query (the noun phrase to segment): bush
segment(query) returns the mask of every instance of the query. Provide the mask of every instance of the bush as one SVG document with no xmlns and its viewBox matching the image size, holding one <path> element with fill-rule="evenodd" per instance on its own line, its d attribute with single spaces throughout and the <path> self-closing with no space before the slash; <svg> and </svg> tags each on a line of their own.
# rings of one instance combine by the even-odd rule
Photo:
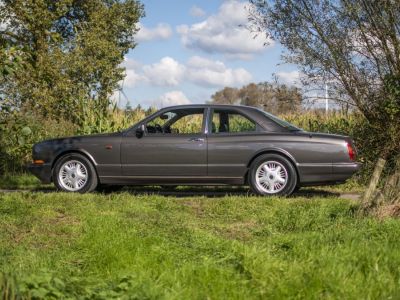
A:
<svg viewBox="0 0 400 300">
<path fill-rule="evenodd" d="M 34 143 L 46 139 L 73 135 L 76 131 L 76 126 L 67 121 L 61 120 L 56 120 L 48 118 L 44 118 L 35 114 L 19 112 L 13 112 L 7 116 L 0 125 L 0 174 L 23 172 L 25 164 L 31 161 L 31 150 Z"/>
</svg>

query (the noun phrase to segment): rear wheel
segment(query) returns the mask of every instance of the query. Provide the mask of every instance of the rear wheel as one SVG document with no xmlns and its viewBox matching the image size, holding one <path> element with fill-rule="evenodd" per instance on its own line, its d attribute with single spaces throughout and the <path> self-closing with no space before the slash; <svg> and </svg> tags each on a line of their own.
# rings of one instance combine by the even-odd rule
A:
<svg viewBox="0 0 400 300">
<path fill-rule="evenodd" d="M 255 193 L 260 195 L 283 196 L 289 195 L 293 193 L 297 184 L 297 174 L 293 165 L 283 156 L 275 154 L 266 154 L 256 158 L 252 164 L 251 164 L 249 176 L 249 183 L 252 189 Z"/>
<path fill-rule="evenodd" d="M 63 155 L 58 161 L 57 161 L 53 169 L 53 180 L 56 187 L 59 190 L 67 192 L 77 192 L 82 193 L 91 192 L 95 190 L 98 184 L 97 174 L 95 169 L 92 163 L 84 156 L 80 154 L 74 153 Z"/>
</svg>

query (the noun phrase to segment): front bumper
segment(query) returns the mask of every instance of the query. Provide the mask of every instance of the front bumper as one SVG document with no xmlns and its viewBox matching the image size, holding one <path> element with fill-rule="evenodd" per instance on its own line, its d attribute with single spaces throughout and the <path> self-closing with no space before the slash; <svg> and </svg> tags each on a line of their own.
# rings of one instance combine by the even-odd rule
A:
<svg viewBox="0 0 400 300">
<path fill-rule="evenodd" d="M 28 171 L 30 172 L 38 178 L 43 183 L 51 183 L 51 164 L 29 164 L 27 167 Z"/>
</svg>

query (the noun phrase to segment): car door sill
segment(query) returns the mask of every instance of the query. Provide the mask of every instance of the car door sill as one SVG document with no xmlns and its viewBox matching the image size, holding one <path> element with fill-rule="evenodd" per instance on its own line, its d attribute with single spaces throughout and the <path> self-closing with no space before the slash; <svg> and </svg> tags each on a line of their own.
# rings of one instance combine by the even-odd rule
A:
<svg viewBox="0 0 400 300">
<path fill-rule="evenodd" d="M 244 184 L 244 177 L 233 177 L 211 176 L 100 176 L 99 178 L 101 183 L 108 184 L 134 184 L 158 184 L 169 183 L 197 185 L 212 184 Z"/>
</svg>

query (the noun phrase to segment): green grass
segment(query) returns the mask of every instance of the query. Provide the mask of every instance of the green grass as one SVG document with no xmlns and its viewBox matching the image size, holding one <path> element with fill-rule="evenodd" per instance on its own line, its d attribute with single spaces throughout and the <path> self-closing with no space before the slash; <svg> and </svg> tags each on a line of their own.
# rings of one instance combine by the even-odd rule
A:
<svg viewBox="0 0 400 300">
<path fill-rule="evenodd" d="M 4 175 L 0 177 L 0 189 L 11 189 L 9 190 L 18 189 L 25 189 L 29 190 L 34 189 L 40 189 L 47 188 L 51 187 L 51 185 L 47 185 L 41 184 L 41 182 L 35 176 L 28 174 L 23 174 L 25 173 L 21 174 L 12 174 Z"/>
<path fill-rule="evenodd" d="M 13 190 L 17 189 L 30 190 L 50 190 L 55 188 L 52 184 L 42 184 L 35 176 L 25 173 L 21 174 L 11 174 L 0 176 L 0 189 L 6 189 Z M 325 186 L 310 188 L 302 188 L 309 190 L 321 190 L 334 193 L 348 192 L 353 193 L 360 193 L 365 190 L 365 186 L 356 182 L 356 180 L 350 179 L 346 183 L 337 185 Z M 203 187 L 186 187 L 182 186 L 178 189 L 182 191 L 189 190 L 203 190 Z M 224 190 L 229 192 L 233 188 L 225 188 L 217 187 L 216 189 L 219 191 Z M 208 187 L 207 190 L 211 190 L 215 187 Z M 238 187 L 235 189 L 243 190 L 243 188 Z M 155 189 L 159 189 L 157 186 Z"/>
<path fill-rule="evenodd" d="M 354 216 L 357 206 L 354 202 L 333 197 L 290 198 L 286 199 L 238 196 L 226 196 L 214 198 L 198 197 L 185 197 L 181 198 L 129 193 L 97 194 L 79 195 L 75 194 L 17 192 L 0 195 L 0 268 L 5 274 L 0 285 L 9 285 L 8 291 L 17 290 L 22 294 L 47 298 L 82 297 L 99 299 L 120 298 L 125 295 L 127 299 L 313 299 L 353 299 L 400 298 L 400 221 L 395 219 L 379 220 Z"/>
</svg>

